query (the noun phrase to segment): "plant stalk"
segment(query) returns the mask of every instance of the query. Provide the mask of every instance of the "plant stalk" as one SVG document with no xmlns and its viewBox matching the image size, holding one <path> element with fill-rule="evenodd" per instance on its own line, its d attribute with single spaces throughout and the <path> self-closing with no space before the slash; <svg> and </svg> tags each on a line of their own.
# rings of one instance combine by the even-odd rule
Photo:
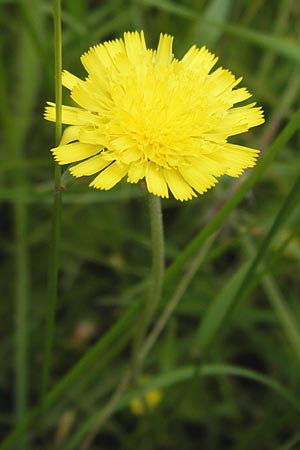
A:
<svg viewBox="0 0 300 450">
<path fill-rule="evenodd" d="M 142 361 L 139 357 L 139 353 L 147 332 L 148 327 L 152 320 L 154 315 L 162 293 L 163 280 L 164 276 L 164 244 L 163 221 L 160 197 L 149 194 L 149 209 L 151 234 L 152 262 L 149 291 L 147 296 L 144 310 L 142 313 L 141 321 L 138 327 L 133 348 L 133 381 L 135 385 L 139 385 L 139 380 L 142 370 Z"/>
<path fill-rule="evenodd" d="M 51 368 L 55 323 L 55 314 L 57 302 L 58 275 L 59 271 L 59 257 L 61 230 L 61 207 L 62 203 L 61 184 L 61 167 L 56 163 L 54 174 L 54 196 L 52 229 L 49 268 L 48 291 L 48 298 L 45 341 L 44 348 L 44 363 L 42 377 L 42 397 L 44 397 L 48 388 Z M 62 133 L 62 85 L 61 81 L 62 67 L 62 46 L 61 23 L 61 0 L 53 0 L 54 30 L 54 48 L 55 70 L 55 91 L 56 113 L 55 138 L 55 145 L 58 146 L 60 142 Z"/>
</svg>

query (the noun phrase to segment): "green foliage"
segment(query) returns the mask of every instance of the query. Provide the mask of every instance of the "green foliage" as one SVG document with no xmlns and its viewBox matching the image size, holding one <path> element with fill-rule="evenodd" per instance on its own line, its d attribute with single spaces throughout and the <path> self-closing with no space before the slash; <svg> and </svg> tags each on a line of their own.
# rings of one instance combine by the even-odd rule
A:
<svg viewBox="0 0 300 450">
<path fill-rule="evenodd" d="M 54 100 L 53 22 L 51 2 L 43 1 L 1 0 L 0 83 L 1 152 L 0 177 L 1 256 L 0 277 L 1 290 L 0 317 L 3 335 L 0 348 L 0 426 L 1 436 L 0 449 L 64 450 L 83 449 L 208 450 L 286 450 L 299 448 L 300 330 L 299 276 L 300 249 L 299 154 L 299 44 L 300 6 L 298 0 L 279 0 L 275 2 L 239 0 L 157 0 L 100 2 L 83 0 L 62 2 L 63 67 L 80 76 L 85 76 L 78 58 L 91 44 L 121 36 L 124 31 L 144 28 L 148 45 L 156 46 L 160 31 L 175 35 L 175 53 L 179 58 L 192 44 L 205 45 L 219 56 L 219 64 L 244 77 L 245 84 L 265 110 L 266 124 L 238 138 L 236 142 L 263 149 L 259 163 L 240 180 L 224 179 L 204 196 L 183 204 L 170 199 L 163 202 L 166 261 L 163 296 L 141 350 L 143 374 L 139 383 L 129 385 L 126 375 L 130 369 L 134 336 L 141 318 L 149 281 L 151 258 L 150 226 L 146 198 L 142 187 L 123 184 L 107 192 L 91 191 L 84 180 L 67 180 L 63 198 L 57 305 L 49 389 L 40 403 L 46 319 L 49 313 L 47 301 L 47 279 L 51 239 L 54 167 L 49 148 L 54 146 L 55 134 L 54 125 L 43 120 L 43 108 L 47 100 Z M 158 405 L 135 417 L 130 408 L 131 400 L 152 389 L 161 389 L 162 398 Z M 64 104 L 70 101 L 63 91 Z"/>
</svg>

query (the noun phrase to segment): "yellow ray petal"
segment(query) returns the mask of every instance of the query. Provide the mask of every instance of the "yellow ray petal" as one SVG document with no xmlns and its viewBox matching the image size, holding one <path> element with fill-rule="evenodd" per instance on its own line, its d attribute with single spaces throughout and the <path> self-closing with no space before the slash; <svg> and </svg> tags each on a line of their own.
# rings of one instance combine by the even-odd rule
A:
<svg viewBox="0 0 300 450">
<path fill-rule="evenodd" d="M 229 110 L 227 115 L 224 119 L 224 123 L 222 124 L 223 130 L 228 129 L 227 135 L 229 136 L 234 135 L 248 131 L 251 128 L 259 125 L 265 122 L 262 109 L 259 107 L 254 107 L 256 103 L 253 103 L 248 105 L 240 107 L 236 107 Z"/>
<path fill-rule="evenodd" d="M 71 98 L 81 107 L 89 111 L 96 112 L 101 112 L 101 107 L 98 102 L 95 93 L 95 87 L 90 80 L 86 80 L 83 84 L 77 84 L 72 90 L 71 94 Z"/>
<path fill-rule="evenodd" d="M 104 72 L 104 70 L 99 70 L 100 67 L 104 69 L 98 56 L 97 46 L 93 46 L 95 47 L 92 47 L 86 52 L 80 58 L 83 65 L 87 72 L 91 75 L 95 75 L 97 76 L 99 72 Z"/>
<path fill-rule="evenodd" d="M 148 191 L 155 195 L 165 198 L 169 197 L 168 189 L 167 185 L 162 168 L 151 162 L 146 164 L 146 183 Z"/>
<path fill-rule="evenodd" d="M 157 50 L 156 57 L 155 59 L 157 64 L 167 65 L 171 63 L 173 58 L 172 47 L 173 41 L 173 37 L 169 35 L 165 34 L 160 34 L 160 36 Z"/>
<path fill-rule="evenodd" d="M 103 159 L 101 154 L 93 157 L 72 167 L 69 169 L 72 175 L 76 177 L 85 176 L 91 175 L 101 171 L 102 170 L 110 164 L 110 162 Z"/>
<path fill-rule="evenodd" d="M 70 125 L 85 125 L 98 124 L 99 120 L 96 115 L 77 107 L 65 106 L 64 104 L 62 107 L 62 123 Z M 56 116 L 55 103 L 51 102 L 47 102 L 47 106 L 45 110 L 44 116 L 46 120 L 52 121 L 56 122 Z"/>
<path fill-rule="evenodd" d="M 218 59 L 215 55 L 209 52 L 204 46 L 198 49 L 194 44 L 183 57 L 180 63 L 184 65 L 186 68 L 197 72 L 201 72 L 201 78 L 205 78 L 212 68 L 216 63 Z"/>
<path fill-rule="evenodd" d="M 94 127 L 91 127 L 87 126 L 85 127 L 81 127 L 81 129 L 79 135 L 79 139 L 82 143 L 86 143 L 96 145 L 103 147 L 107 146 L 107 139 L 103 133 L 98 129 Z"/>
<path fill-rule="evenodd" d="M 96 57 L 98 61 L 98 70 L 103 70 L 106 72 L 107 69 L 114 67 L 114 59 L 117 54 L 124 52 L 125 47 L 124 46 L 124 42 L 120 39 L 112 41 L 102 43 L 91 48 L 84 56 L 83 60 L 87 68 L 87 70 L 91 69 L 91 74 L 93 71 L 92 66 L 93 62 L 88 60 L 88 58 L 92 58 Z"/>
<path fill-rule="evenodd" d="M 199 157 L 187 158 L 187 164 L 182 164 L 179 168 L 179 170 L 187 168 L 192 168 L 194 174 L 198 173 L 206 175 L 207 174 L 212 174 L 217 177 L 223 175 L 225 172 L 224 164 L 215 158 L 210 158 L 210 153 L 199 153 Z"/>
<path fill-rule="evenodd" d="M 130 164 L 128 170 L 128 176 L 127 181 L 131 183 L 136 183 L 144 178 L 145 178 L 146 173 L 146 169 L 147 163 L 143 162 L 144 163 L 138 163 Z"/>
<path fill-rule="evenodd" d="M 81 131 L 81 126 L 75 125 L 74 126 L 70 126 L 65 129 L 62 136 L 60 143 L 60 146 L 68 144 L 79 139 L 80 129 Z"/>
<path fill-rule="evenodd" d="M 209 154 L 209 158 L 217 162 L 222 165 L 224 170 L 223 173 L 232 176 L 236 177 L 242 174 L 242 173 L 246 168 L 254 166 L 256 162 L 259 152 L 259 150 L 233 144 L 227 143 L 223 145 L 216 146 L 216 152 Z"/>
<path fill-rule="evenodd" d="M 180 168 L 180 172 L 183 177 L 189 185 L 193 187 L 196 191 L 202 194 L 205 192 L 217 183 L 217 179 L 209 173 L 205 173 L 202 167 L 190 165 L 188 166 L 184 166 Z"/>
<path fill-rule="evenodd" d="M 195 192 L 193 190 L 189 184 L 188 184 L 177 170 L 169 169 L 164 169 L 164 173 L 167 184 L 175 198 L 181 201 L 189 200 L 196 196 Z"/>
<path fill-rule="evenodd" d="M 103 44 L 110 58 L 111 62 L 111 64 L 114 64 L 115 57 L 118 55 L 125 53 L 125 45 L 122 39 L 118 39 L 114 40 L 108 41 Z"/>
<path fill-rule="evenodd" d="M 228 162 L 228 167 L 225 173 L 230 176 L 237 177 L 241 175 L 246 168 L 253 167 L 256 163 L 259 154 L 259 150 L 251 148 L 233 144 L 226 144 L 226 155 Z"/>
<path fill-rule="evenodd" d="M 62 165 L 71 163 L 82 160 L 89 157 L 94 155 L 99 152 L 99 146 L 89 144 L 85 144 L 78 142 L 75 143 L 73 143 L 56 147 L 51 149 L 51 151 L 53 154 L 54 158 L 58 163 Z"/>
<path fill-rule="evenodd" d="M 62 73 L 62 85 L 66 87 L 70 90 L 71 90 L 78 84 L 83 82 L 81 79 L 67 71 L 68 70 L 64 70 Z"/>
<path fill-rule="evenodd" d="M 121 166 L 114 162 L 108 167 L 101 172 L 90 184 L 90 186 L 99 189 L 109 190 L 114 186 L 126 175 L 127 171 L 127 166 Z"/>
<path fill-rule="evenodd" d="M 128 57 L 129 61 L 133 62 L 133 63 L 142 61 L 141 60 L 141 55 L 145 55 L 147 51 L 146 46 L 143 30 L 140 33 L 136 32 L 130 32 L 124 33 L 124 40 L 127 57 Z"/>
</svg>

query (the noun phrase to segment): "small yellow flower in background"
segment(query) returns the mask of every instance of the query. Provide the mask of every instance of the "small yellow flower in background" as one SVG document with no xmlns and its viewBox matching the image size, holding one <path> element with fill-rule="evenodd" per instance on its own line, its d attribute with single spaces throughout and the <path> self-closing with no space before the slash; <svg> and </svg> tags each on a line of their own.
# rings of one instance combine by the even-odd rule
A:
<svg viewBox="0 0 300 450">
<path fill-rule="evenodd" d="M 172 51 L 173 37 L 161 34 L 157 50 L 147 49 L 143 32 L 124 32 L 124 39 L 119 39 L 91 47 L 80 59 L 89 75 L 84 81 L 66 71 L 63 72 L 63 85 L 71 91 L 71 97 L 78 107 L 62 106 L 62 122 L 70 126 L 66 128 L 60 145 L 52 150 L 55 160 L 60 164 L 77 163 L 69 169 L 74 177 L 96 175 L 90 186 L 99 189 L 109 190 L 125 177 L 128 183 L 136 183 L 144 179 L 149 193 L 167 198 L 170 190 L 176 199 L 183 201 L 204 193 L 218 182 L 217 178 L 225 174 L 235 177 L 240 176 L 246 168 L 254 166 L 259 152 L 255 149 L 229 143 L 228 137 L 242 133 L 264 122 L 262 110 L 253 103 L 238 107 L 233 106 L 251 97 L 245 88 L 233 89 L 241 82 L 227 70 L 220 68 L 210 72 L 218 59 L 204 47 L 192 46 L 180 61 L 174 58 Z M 49 102 L 44 118 L 55 122 L 55 104 Z"/>
<path fill-rule="evenodd" d="M 162 392 L 158 389 L 154 389 L 147 391 L 144 395 L 143 400 L 140 398 L 135 398 L 130 402 L 130 406 L 133 413 L 137 415 L 142 415 L 145 411 L 144 412 L 145 407 L 144 402 L 149 409 L 149 410 L 153 409 L 161 400 L 162 396 Z"/>
</svg>

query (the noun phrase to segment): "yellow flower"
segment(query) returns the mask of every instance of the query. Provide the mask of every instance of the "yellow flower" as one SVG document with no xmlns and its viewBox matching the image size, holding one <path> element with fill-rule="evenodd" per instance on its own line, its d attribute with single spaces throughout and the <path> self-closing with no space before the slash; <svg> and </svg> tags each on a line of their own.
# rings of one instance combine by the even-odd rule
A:
<svg viewBox="0 0 300 450">
<path fill-rule="evenodd" d="M 148 391 L 144 394 L 143 399 L 139 398 L 135 398 L 130 402 L 130 406 L 133 413 L 137 415 L 142 415 L 145 411 L 145 406 L 150 409 L 154 409 L 157 404 L 161 402 L 162 396 L 162 392 L 158 389 L 153 389 Z"/>
<path fill-rule="evenodd" d="M 176 199 L 184 201 L 203 193 L 217 183 L 217 178 L 225 174 L 235 177 L 240 176 L 246 168 L 254 166 L 259 150 L 229 143 L 228 137 L 241 133 L 264 122 L 262 110 L 253 103 L 238 107 L 233 106 L 251 96 L 245 88 L 234 89 L 241 79 L 237 79 L 227 70 L 220 68 L 210 72 L 218 59 L 204 47 L 192 46 L 180 61 L 174 57 L 172 51 L 172 37 L 161 33 L 157 50 L 147 49 L 143 32 L 124 32 L 124 39 L 119 39 L 91 47 L 88 52 L 82 55 L 81 61 L 89 75 L 84 81 L 66 71 L 63 72 L 63 85 L 71 91 L 71 97 L 78 106 L 62 106 L 62 122 L 71 126 L 66 128 L 60 146 L 52 149 L 55 160 L 60 164 L 77 163 L 69 169 L 73 176 L 78 177 L 97 174 L 89 186 L 99 189 L 109 190 L 125 176 L 128 183 L 136 183 L 144 179 L 149 192 L 160 197 L 168 197 L 170 190 Z M 49 101 L 45 114 L 46 120 L 55 121 L 55 105 Z"/>
</svg>

